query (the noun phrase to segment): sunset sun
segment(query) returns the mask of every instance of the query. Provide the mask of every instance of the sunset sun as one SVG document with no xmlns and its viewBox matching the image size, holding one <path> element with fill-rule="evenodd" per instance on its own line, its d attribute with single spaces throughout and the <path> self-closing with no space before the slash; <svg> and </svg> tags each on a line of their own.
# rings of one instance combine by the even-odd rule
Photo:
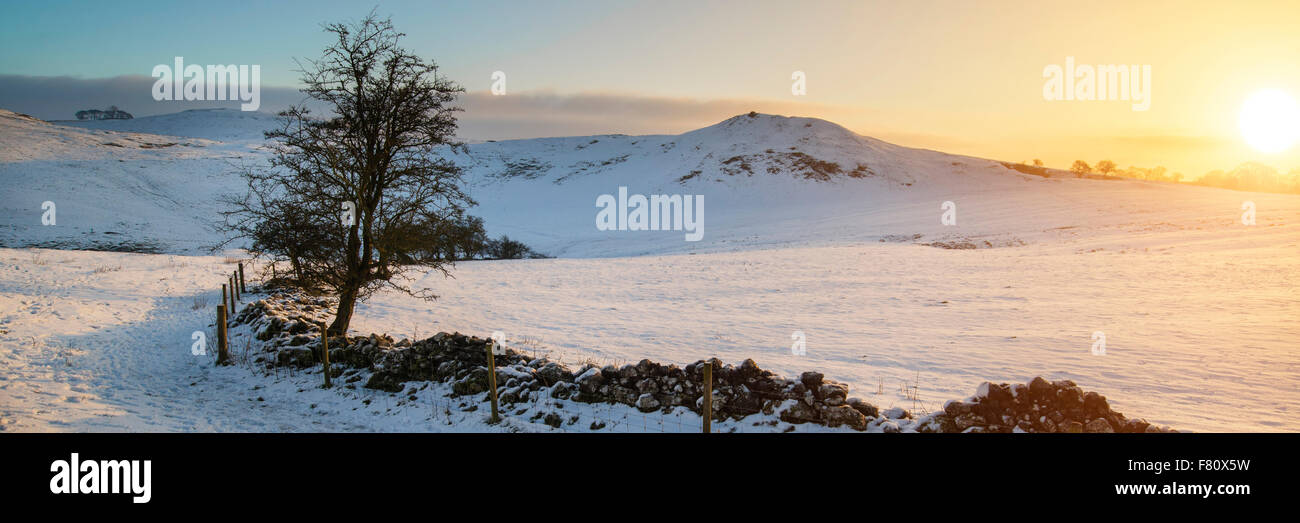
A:
<svg viewBox="0 0 1300 523">
<path fill-rule="evenodd" d="M 1242 106 L 1239 117 L 1239 124 L 1243 138 L 1248 144 L 1260 152 L 1269 153 L 1279 153 L 1292 147 L 1300 137 L 1300 108 L 1297 104 L 1296 100 L 1283 91 L 1274 89 L 1267 89 L 1254 92 Z"/>
</svg>

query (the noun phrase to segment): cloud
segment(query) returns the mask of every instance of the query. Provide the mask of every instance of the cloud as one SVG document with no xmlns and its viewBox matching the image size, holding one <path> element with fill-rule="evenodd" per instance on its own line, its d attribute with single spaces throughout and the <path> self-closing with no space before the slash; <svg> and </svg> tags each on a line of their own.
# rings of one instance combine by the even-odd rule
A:
<svg viewBox="0 0 1300 523">
<path fill-rule="evenodd" d="M 46 120 L 74 120 L 76 111 L 84 109 L 103 109 L 113 105 L 137 117 L 171 113 L 192 109 L 224 107 L 238 109 L 240 101 L 154 101 L 150 91 L 157 78 L 141 75 L 130 75 L 96 79 L 87 79 L 63 76 L 36 76 L 0 75 L 0 107 Z M 263 86 L 261 90 L 261 110 L 274 112 L 302 100 L 304 96 L 294 88 L 272 87 Z"/>
<path fill-rule="evenodd" d="M 495 96 L 485 92 L 468 93 L 461 98 L 461 104 L 466 110 L 461 123 L 462 135 L 468 139 L 505 139 L 553 136 L 603 134 L 675 134 L 714 124 L 733 116 L 753 111 L 776 114 L 811 116 L 835 112 L 832 106 L 802 102 L 735 99 L 713 99 L 707 100 L 612 93 L 590 93 L 564 94 L 542 91 L 533 91 Z"/>
<path fill-rule="evenodd" d="M 459 138 L 471 141 L 602 134 L 675 134 L 711 125 L 738 114 L 754 112 L 824 118 L 847 126 L 858 123 L 879 121 L 880 113 L 853 107 L 792 100 L 736 99 L 701 99 L 593 92 L 568 94 L 549 91 L 513 92 L 500 96 L 480 91 L 464 93 L 457 102 L 465 111 L 459 114 Z M 0 107 L 48 120 L 72 120 L 77 110 L 114 106 L 140 117 L 204 108 L 238 108 L 239 101 L 154 101 L 150 93 L 156 78 L 140 75 L 93 79 L 62 76 L 56 77 L 0 75 Z M 916 146 L 943 147 L 964 144 L 962 140 L 936 135 L 896 133 L 878 129 L 865 129 L 879 138 Z M 304 101 L 304 96 L 294 87 L 262 87 L 260 111 L 275 112 Z M 318 112 L 324 107 L 312 104 Z"/>
<path fill-rule="evenodd" d="M 487 138 L 502 139 L 581 134 L 627 133 L 675 133 L 708 125 L 750 110 L 784 114 L 827 113 L 833 107 L 808 103 L 734 99 L 706 100 L 605 93 L 562 94 L 542 91 L 533 91 L 494 96 L 486 92 L 471 92 L 461 96 L 458 103 L 466 110 L 461 116 L 461 129 L 468 138 Z M 76 111 L 113 105 L 138 117 L 171 113 L 192 109 L 221 107 L 238 108 L 238 101 L 154 101 L 150 91 L 156 79 L 148 76 L 134 75 L 95 79 L 68 77 L 0 75 L 0 107 L 48 120 L 72 119 Z M 296 88 L 262 86 L 262 111 L 274 112 L 303 101 L 304 97 Z"/>
</svg>

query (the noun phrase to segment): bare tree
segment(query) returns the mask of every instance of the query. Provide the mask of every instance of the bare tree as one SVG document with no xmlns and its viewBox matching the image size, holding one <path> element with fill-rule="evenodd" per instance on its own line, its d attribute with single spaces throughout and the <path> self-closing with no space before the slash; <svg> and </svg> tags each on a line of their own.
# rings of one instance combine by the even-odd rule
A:
<svg viewBox="0 0 1300 523">
<path fill-rule="evenodd" d="M 1071 167 L 1070 171 L 1075 173 L 1078 177 L 1082 177 L 1082 176 L 1091 172 L 1091 167 L 1084 161 L 1080 160 L 1076 160 Z"/>
<path fill-rule="evenodd" d="M 1095 167 L 1096 171 L 1101 173 L 1104 175 L 1108 175 L 1112 172 L 1116 171 L 1117 165 L 1113 161 L 1107 160 L 1102 160 L 1097 163 Z"/>
<path fill-rule="evenodd" d="M 406 272 L 436 270 L 447 276 L 452 260 L 446 247 L 451 224 L 465 223 L 465 209 L 475 204 L 461 188 L 461 170 L 437 153 L 442 147 L 461 148 L 455 140 L 455 96 L 464 90 L 439 74 L 435 63 L 426 61 L 399 46 L 401 36 L 388 19 L 379 20 L 373 12 L 357 23 L 325 25 L 334 40 L 319 59 L 302 64 L 303 92 L 330 109 L 331 114 L 317 119 L 301 104 L 280 113 L 282 126 L 266 133 L 273 150 L 270 169 L 247 169 L 243 174 L 249 189 L 245 196 L 226 200 L 233 208 L 226 212 L 227 242 L 240 237 L 252 240 L 251 252 L 291 261 L 297 286 L 334 293 L 340 299 L 335 319 L 328 329 L 331 335 L 346 334 L 357 302 L 386 286 L 426 299 L 437 298 L 426 290 L 411 290 Z"/>
</svg>

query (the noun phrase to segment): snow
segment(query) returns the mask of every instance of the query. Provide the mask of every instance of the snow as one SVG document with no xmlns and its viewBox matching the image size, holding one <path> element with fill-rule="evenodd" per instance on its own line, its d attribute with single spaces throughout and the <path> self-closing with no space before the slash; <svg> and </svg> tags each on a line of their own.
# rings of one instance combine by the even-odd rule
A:
<svg viewBox="0 0 1300 523">
<path fill-rule="evenodd" d="M 1107 396 L 1115 410 L 1162 425 L 1198 431 L 1300 431 L 1299 317 L 1300 197 L 1145 182 L 1028 177 L 991 161 L 893 146 L 814 119 L 743 115 L 707 128 L 675 136 L 596 136 L 480 143 L 457 157 L 491 234 L 506 234 L 558 259 L 458 262 L 450 280 L 433 273 L 416 281 L 442 297 L 433 303 L 385 292 L 359 306 L 353 332 L 424 338 L 444 329 L 486 336 L 499 329 L 512 344 L 568 362 L 627 363 L 646 358 L 679 365 L 714 356 L 732 364 L 748 358 L 789 377 L 815 369 L 881 408 L 900 407 L 919 413 L 970 395 L 979 383 L 1068 379 Z M 210 331 L 221 282 L 232 267 L 201 249 L 217 239 L 209 227 L 220 207 L 215 198 L 241 187 L 231 165 L 266 160 L 258 145 L 268 117 L 228 111 L 195 111 L 133 120 L 55 125 L 0 112 L 0 242 L 9 247 L 151 240 L 164 255 L 0 247 L 0 429 L 28 431 L 409 431 L 553 430 L 528 418 L 547 406 L 535 406 L 503 425 L 487 426 L 484 409 L 461 413 L 440 385 L 396 395 L 356 388 L 319 389 L 319 371 L 265 375 L 247 365 L 215 368 L 211 356 L 191 356 L 192 331 Z M 685 243 L 680 232 L 597 231 L 594 198 L 622 187 L 639 194 L 705 194 L 705 240 Z M 632 408 L 569 404 L 582 421 L 563 430 L 584 430 L 595 419 L 621 419 L 622 430 L 698 431 L 699 417 L 685 412 L 646 418 Z M 815 181 L 765 170 L 791 147 L 821 161 L 869 166 L 872 176 Z M 753 174 L 728 174 L 726 159 L 749 156 Z M 41 202 L 58 203 L 58 226 L 41 226 Z M 957 205 L 957 226 L 943 226 L 939 219 L 945 200 Z M 791 332 L 807 334 L 807 355 L 791 355 Z M 1257 225 L 1240 223 L 1243 200 L 1257 204 Z M 1093 332 L 1106 333 L 1105 355 L 1093 354 Z M 727 422 L 721 430 L 785 430 Z M 509 164 L 542 166 L 500 177 Z M 948 249 L 928 245 L 964 242 L 979 249 Z"/>
</svg>

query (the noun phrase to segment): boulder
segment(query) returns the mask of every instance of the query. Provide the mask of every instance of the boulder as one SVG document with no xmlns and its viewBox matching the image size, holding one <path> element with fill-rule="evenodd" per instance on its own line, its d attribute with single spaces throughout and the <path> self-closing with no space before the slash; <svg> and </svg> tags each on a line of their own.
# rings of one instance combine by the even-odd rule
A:
<svg viewBox="0 0 1300 523">
<path fill-rule="evenodd" d="M 949 416 L 955 418 L 964 414 L 971 413 L 972 405 L 959 400 L 950 400 L 944 404 L 944 412 Z"/>
<path fill-rule="evenodd" d="M 819 421 L 819 411 L 815 408 L 802 401 L 787 401 L 780 413 L 780 419 L 788 423 L 797 424 Z"/>
<path fill-rule="evenodd" d="M 911 419 L 912 416 L 910 412 L 905 409 L 898 407 L 894 407 L 884 411 L 883 413 L 886 418 L 898 420 L 899 419 Z"/>
<path fill-rule="evenodd" d="M 867 423 L 867 419 L 861 412 L 847 405 L 841 405 L 839 406 L 823 406 L 820 410 L 821 418 L 828 427 L 836 427 L 845 425 L 857 430 L 865 430 Z"/>
<path fill-rule="evenodd" d="M 847 400 L 848 405 L 864 415 L 866 418 L 874 418 L 879 416 L 879 410 L 876 406 L 856 397 Z"/>
<path fill-rule="evenodd" d="M 635 405 L 641 412 L 650 412 L 658 409 L 661 403 L 655 398 L 653 394 L 647 393 L 642 393 L 636 400 Z"/>
<path fill-rule="evenodd" d="M 1083 427 L 1084 432 L 1091 433 L 1113 433 L 1115 432 L 1109 422 L 1101 417 L 1090 421 L 1085 425 Z"/>
<path fill-rule="evenodd" d="M 545 385 L 552 385 L 564 381 L 573 381 L 574 377 L 571 371 L 565 366 L 556 362 L 549 362 L 537 369 L 536 374 L 538 378 L 542 380 Z"/>
<path fill-rule="evenodd" d="M 817 389 L 816 397 L 827 405 L 836 406 L 844 404 L 846 400 L 848 392 L 848 385 L 835 382 L 824 381 Z"/>
<path fill-rule="evenodd" d="M 817 372 L 809 371 L 801 374 L 800 381 L 807 390 L 817 390 L 822 383 L 824 378 L 824 374 Z"/>
</svg>

